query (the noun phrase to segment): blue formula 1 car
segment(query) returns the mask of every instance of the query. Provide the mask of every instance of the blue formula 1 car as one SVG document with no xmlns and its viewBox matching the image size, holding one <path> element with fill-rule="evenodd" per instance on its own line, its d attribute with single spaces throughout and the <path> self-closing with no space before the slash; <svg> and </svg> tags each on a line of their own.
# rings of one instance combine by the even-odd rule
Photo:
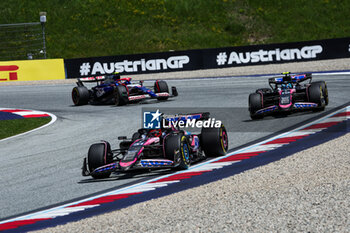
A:
<svg viewBox="0 0 350 233">
<path fill-rule="evenodd" d="M 307 110 L 320 111 L 324 110 L 329 101 L 328 96 L 328 89 L 325 81 L 312 82 L 312 73 L 298 74 L 291 74 L 288 72 L 284 72 L 281 76 L 269 78 L 269 84 L 271 88 L 265 88 L 257 89 L 256 92 L 249 95 L 249 111 L 252 119 L 258 119 L 273 113 L 289 113 L 294 111 Z M 309 82 L 305 84 L 300 83 L 309 80 Z"/>
<path fill-rule="evenodd" d="M 170 127 L 162 127 L 159 129 L 148 129 L 142 128 L 133 134 L 131 138 L 123 136 L 117 138 L 120 140 L 119 149 L 112 150 L 110 144 L 106 141 L 94 144 L 90 146 L 88 153 L 83 163 L 82 172 L 82 176 L 91 176 L 96 179 L 103 178 L 108 178 L 112 172 L 123 172 L 142 169 L 146 170 L 167 168 L 179 170 L 187 169 L 193 163 L 204 159 L 208 157 L 220 156 L 225 155 L 228 148 L 228 136 L 224 125 L 219 122 L 216 126 L 212 125 L 208 127 L 202 127 L 200 134 L 193 134 L 181 129 L 176 122 L 188 120 L 205 124 L 214 119 L 209 119 L 209 113 L 197 113 L 195 114 L 178 115 L 174 117 L 162 117 Z"/>
<path fill-rule="evenodd" d="M 114 104 L 118 106 L 125 105 L 130 103 L 137 102 L 147 99 L 167 100 L 169 98 L 177 96 L 178 94 L 176 87 L 171 87 L 171 95 L 167 84 L 165 81 L 160 80 L 156 80 L 153 87 L 147 87 L 143 85 L 143 81 L 136 83 L 132 83 L 130 78 L 122 78 L 117 73 L 112 75 L 100 76 L 83 78 L 79 78 L 77 82 L 77 86 L 72 89 L 72 99 L 75 106 L 89 104 Z M 85 82 L 95 82 L 98 84 L 89 90 L 83 83 Z"/>
</svg>

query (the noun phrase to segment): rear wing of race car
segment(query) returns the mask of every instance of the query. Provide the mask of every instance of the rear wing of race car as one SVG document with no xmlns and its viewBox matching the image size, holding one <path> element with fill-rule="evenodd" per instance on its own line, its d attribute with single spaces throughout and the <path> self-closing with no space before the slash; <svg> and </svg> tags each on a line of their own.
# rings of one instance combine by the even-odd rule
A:
<svg viewBox="0 0 350 233">
<path fill-rule="evenodd" d="M 77 85 L 79 86 L 83 86 L 83 83 L 86 82 L 99 82 L 104 81 L 108 78 L 105 76 L 92 76 L 90 77 L 78 78 Z M 129 83 L 130 83 L 131 79 L 130 77 L 126 78 L 122 78 L 114 80 L 115 81 L 125 81 Z"/>
<path fill-rule="evenodd" d="M 299 74 L 289 74 L 288 72 L 286 73 L 282 73 L 286 75 L 282 76 L 281 76 L 270 78 L 269 79 L 269 84 L 272 88 L 272 84 L 278 85 L 279 84 L 293 83 L 297 83 L 302 82 L 306 80 L 310 80 L 309 82 L 311 83 L 312 78 L 312 74 L 311 73 Z"/>
<path fill-rule="evenodd" d="M 105 80 L 105 76 L 92 76 L 90 77 L 78 78 L 77 81 L 78 79 L 77 84 L 79 86 L 83 86 L 83 82 L 96 82 L 103 81 Z"/>
</svg>

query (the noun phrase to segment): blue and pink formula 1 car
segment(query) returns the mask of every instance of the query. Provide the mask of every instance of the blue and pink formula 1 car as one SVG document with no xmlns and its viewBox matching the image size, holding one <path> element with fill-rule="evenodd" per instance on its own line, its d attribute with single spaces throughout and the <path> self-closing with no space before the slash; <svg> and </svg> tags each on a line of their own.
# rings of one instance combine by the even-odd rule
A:
<svg viewBox="0 0 350 233">
<path fill-rule="evenodd" d="M 83 78 L 79 78 L 77 82 L 77 86 L 72 89 L 72 99 L 75 106 L 89 104 L 114 104 L 118 106 L 125 105 L 130 103 L 137 102 L 147 99 L 167 100 L 169 98 L 177 96 L 178 94 L 176 87 L 171 88 L 172 93 L 170 95 L 168 86 L 166 82 L 161 80 L 155 81 L 154 86 L 150 87 L 144 86 L 142 80 L 138 83 L 132 83 L 130 78 L 121 78 L 119 74 L 111 74 L 113 75 L 100 76 Z M 83 83 L 85 82 L 95 82 L 98 84 L 89 90 Z"/>
<path fill-rule="evenodd" d="M 172 127 L 162 127 L 159 129 L 148 129 L 142 128 L 133 134 L 132 138 L 118 137 L 121 141 L 119 145 L 119 149 L 112 150 L 110 144 L 106 141 L 94 144 L 90 146 L 88 153 L 83 163 L 82 172 L 83 176 L 91 176 L 96 179 L 103 178 L 108 178 L 112 172 L 124 172 L 137 169 L 143 169 L 147 171 L 151 169 L 162 169 L 167 168 L 179 170 L 186 169 L 193 163 L 204 159 L 207 157 L 220 156 L 225 155 L 228 148 L 228 136 L 225 127 L 220 122 L 218 125 L 206 128 L 202 127 L 200 134 L 192 134 L 175 126 L 174 122 L 189 120 L 200 121 L 211 120 L 208 113 L 199 113 L 195 114 L 178 115 L 171 117 L 163 117 L 163 121 L 172 121 L 172 123 L 167 123 Z"/>
<path fill-rule="evenodd" d="M 289 113 L 295 111 L 305 110 L 322 111 L 329 102 L 327 86 L 325 81 L 311 82 L 312 78 L 312 73 L 300 74 L 291 74 L 288 72 L 284 72 L 282 76 L 269 78 L 269 84 L 271 88 L 265 88 L 257 89 L 256 92 L 249 95 L 249 111 L 252 119 L 259 119 L 274 113 Z M 309 82 L 302 85 L 301 82 L 305 81 L 309 79 Z"/>
</svg>

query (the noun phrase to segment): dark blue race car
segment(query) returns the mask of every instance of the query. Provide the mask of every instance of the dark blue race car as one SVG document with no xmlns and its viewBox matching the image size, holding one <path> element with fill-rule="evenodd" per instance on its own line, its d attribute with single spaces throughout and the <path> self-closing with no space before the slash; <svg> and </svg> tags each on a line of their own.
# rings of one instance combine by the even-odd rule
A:
<svg viewBox="0 0 350 233">
<path fill-rule="evenodd" d="M 322 111 L 328 103 L 328 89 L 325 81 L 311 82 L 312 78 L 312 73 L 298 74 L 291 74 L 288 72 L 284 72 L 282 76 L 274 77 L 269 79 L 269 84 L 271 88 L 265 88 L 257 89 L 256 92 L 249 95 L 249 111 L 252 119 L 258 119 L 273 113 L 289 113 L 295 111 L 305 110 Z M 309 80 L 309 82 L 305 84 L 300 83 L 306 81 Z"/>
<path fill-rule="evenodd" d="M 177 96 L 178 94 L 176 87 L 171 87 L 171 95 L 167 84 L 165 81 L 160 80 L 156 80 L 153 87 L 148 87 L 143 85 L 143 81 L 139 81 L 138 83 L 132 83 L 130 78 L 122 78 L 117 74 L 112 74 L 114 75 L 99 76 L 83 78 L 79 78 L 77 82 L 77 86 L 72 89 L 72 99 L 75 106 L 89 104 L 114 104 L 119 106 L 148 99 L 166 100 L 169 98 Z M 95 82 L 98 84 L 89 90 L 84 84 L 84 82 Z"/>
</svg>

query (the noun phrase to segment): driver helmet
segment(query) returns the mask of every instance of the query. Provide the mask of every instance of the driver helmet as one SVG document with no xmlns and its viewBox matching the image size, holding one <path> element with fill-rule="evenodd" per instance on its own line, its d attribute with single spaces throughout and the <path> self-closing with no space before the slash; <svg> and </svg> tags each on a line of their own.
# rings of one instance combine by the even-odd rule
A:
<svg viewBox="0 0 350 233">
<path fill-rule="evenodd" d="M 114 81 L 119 80 L 121 78 L 119 72 L 116 72 L 112 74 L 112 77 Z"/>
</svg>

